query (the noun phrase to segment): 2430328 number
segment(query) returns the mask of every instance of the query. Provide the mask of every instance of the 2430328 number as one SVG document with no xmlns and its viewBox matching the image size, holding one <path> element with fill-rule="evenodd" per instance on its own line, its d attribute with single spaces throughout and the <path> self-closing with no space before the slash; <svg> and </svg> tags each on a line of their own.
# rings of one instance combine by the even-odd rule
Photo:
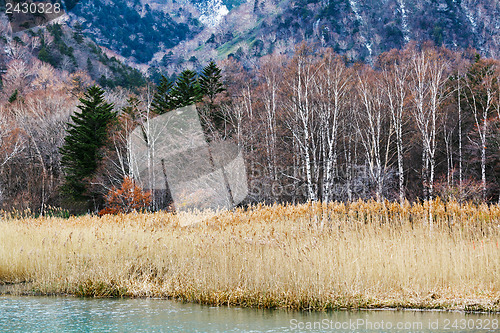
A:
<svg viewBox="0 0 500 333">
<path fill-rule="evenodd" d="M 58 14 L 62 11 L 61 4 L 57 3 L 53 4 L 49 2 L 41 2 L 35 3 L 31 2 L 17 3 L 8 2 L 6 5 L 6 14 Z"/>
<path fill-rule="evenodd" d="M 444 319 L 444 329 L 447 330 L 453 329 L 454 330 L 498 330 L 499 326 L 499 322 L 498 319 L 457 319 L 452 321 L 448 319 Z"/>
</svg>

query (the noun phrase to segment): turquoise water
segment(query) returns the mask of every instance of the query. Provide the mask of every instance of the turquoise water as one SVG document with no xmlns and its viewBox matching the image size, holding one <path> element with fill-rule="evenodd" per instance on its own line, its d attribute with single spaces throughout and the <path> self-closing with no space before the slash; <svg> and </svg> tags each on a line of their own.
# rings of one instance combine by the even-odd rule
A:
<svg viewBox="0 0 500 333">
<path fill-rule="evenodd" d="M 0 296 L 0 332 L 360 332 L 399 332 L 404 333 L 429 332 L 500 332 L 500 314 L 467 314 L 458 312 L 418 311 L 369 311 L 314 313 L 277 310 L 264 310 L 205 306 L 158 299 L 87 299 L 55 297 L 20 297 Z"/>
</svg>

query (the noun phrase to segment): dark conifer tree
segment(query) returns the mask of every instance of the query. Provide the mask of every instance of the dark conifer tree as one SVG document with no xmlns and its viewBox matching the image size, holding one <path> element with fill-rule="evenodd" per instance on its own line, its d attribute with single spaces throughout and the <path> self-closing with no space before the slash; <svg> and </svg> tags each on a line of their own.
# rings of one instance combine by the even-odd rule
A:
<svg viewBox="0 0 500 333">
<path fill-rule="evenodd" d="M 38 59 L 44 62 L 48 63 L 52 63 L 53 61 L 53 59 L 51 55 L 48 51 L 43 45 L 38 54 Z"/>
<path fill-rule="evenodd" d="M 225 118 L 224 114 L 220 108 L 215 105 L 215 99 L 218 94 L 223 92 L 226 90 L 221 81 L 221 71 L 212 60 L 203 70 L 200 76 L 200 84 L 202 95 L 208 97 L 208 103 L 207 108 L 203 111 L 206 115 L 202 118 L 204 121 L 204 128 L 212 127 L 221 133 L 224 133 Z M 205 122 L 208 120 L 211 124 L 211 126 Z"/>
<path fill-rule="evenodd" d="M 202 97 L 201 89 L 197 79 L 197 75 L 194 71 L 186 69 L 182 72 L 177 79 L 174 86 L 171 91 L 172 104 L 173 108 L 177 108 L 197 103 L 197 102 L 201 101 Z"/>
<path fill-rule="evenodd" d="M 200 76 L 200 83 L 201 91 L 203 95 L 209 97 L 209 101 L 213 106 L 216 95 L 226 90 L 223 85 L 221 81 L 221 70 L 217 66 L 214 61 L 211 61 L 203 70 Z"/>
<path fill-rule="evenodd" d="M 113 111 L 113 104 L 107 103 L 104 98 L 104 92 L 99 86 L 93 86 L 88 89 L 83 98 L 79 99 L 81 103 L 78 107 L 81 110 L 72 116 L 72 123 L 68 123 L 67 135 L 63 146 L 60 151 L 62 155 L 61 163 L 65 172 L 65 184 L 62 191 L 72 200 L 78 202 L 93 200 L 94 202 L 98 196 L 94 193 L 90 193 L 89 188 L 89 181 L 95 173 L 102 158 L 100 151 L 106 144 L 109 126 L 117 118 L 117 113 Z M 92 207 L 90 202 L 88 208 Z"/>
<path fill-rule="evenodd" d="M 15 89 L 15 90 L 11 96 L 9 97 L 8 102 L 10 103 L 14 103 L 18 98 L 19 93 L 17 89 Z"/>
<path fill-rule="evenodd" d="M 158 86 L 152 102 L 152 109 L 154 113 L 160 114 L 164 114 L 172 109 L 173 103 L 171 95 L 173 83 L 169 79 L 162 75 L 160 82 Z"/>
<path fill-rule="evenodd" d="M 80 22 L 77 22 L 74 26 L 74 32 L 73 36 L 75 40 L 78 44 L 82 44 L 84 40 L 83 32 L 83 28 Z"/>
</svg>

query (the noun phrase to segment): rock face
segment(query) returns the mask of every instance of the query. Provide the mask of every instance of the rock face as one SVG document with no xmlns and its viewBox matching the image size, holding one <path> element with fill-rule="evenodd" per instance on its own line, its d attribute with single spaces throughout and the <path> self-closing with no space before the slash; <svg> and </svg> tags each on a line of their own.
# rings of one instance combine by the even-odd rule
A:
<svg viewBox="0 0 500 333">
<path fill-rule="evenodd" d="M 353 59 L 366 60 L 384 51 L 402 46 L 410 40 L 430 40 L 439 45 L 444 45 L 451 48 L 463 48 L 474 47 L 487 56 L 496 56 L 500 48 L 500 3 L 495 0 L 481 0 L 477 1 L 463 0 L 299 0 L 282 1 L 278 4 L 272 0 L 255 0 L 254 13 L 257 22 L 256 26 L 243 33 L 248 40 L 254 38 L 249 51 L 254 54 L 265 52 L 278 41 L 288 43 L 299 42 L 304 39 L 311 39 L 325 46 L 329 46 Z M 238 31 L 238 24 L 235 20 L 232 30 Z M 257 48 L 255 40 L 260 41 Z M 226 23 L 231 23 L 229 16 Z"/>
<path fill-rule="evenodd" d="M 484 56 L 500 57 L 500 2 L 496 0 L 246 0 L 195 0 L 187 1 L 159 0 L 111 0 L 106 2 L 94 0 L 82 0 L 73 13 L 86 21 L 88 31 L 94 33 L 99 39 L 127 57 L 134 56 L 138 62 L 154 64 L 151 59 L 159 60 L 171 51 L 174 56 L 171 61 L 181 63 L 194 56 L 199 62 L 211 58 L 224 58 L 231 55 L 243 60 L 261 56 L 277 50 L 286 52 L 293 50 L 295 45 L 305 39 L 330 47 L 354 60 L 370 60 L 379 53 L 402 46 L 411 40 L 421 41 L 430 40 L 436 44 L 454 48 L 477 48 Z"/>
</svg>

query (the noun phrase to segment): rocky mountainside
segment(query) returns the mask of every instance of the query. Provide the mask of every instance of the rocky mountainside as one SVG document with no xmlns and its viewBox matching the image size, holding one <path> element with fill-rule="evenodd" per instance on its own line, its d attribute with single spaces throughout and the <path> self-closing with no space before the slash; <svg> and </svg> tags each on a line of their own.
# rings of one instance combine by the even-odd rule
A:
<svg viewBox="0 0 500 333">
<path fill-rule="evenodd" d="M 143 69 L 149 66 L 153 73 L 177 73 L 184 68 L 198 68 L 211 59 L 222 59 L 232 56 L 247 64 L 255 58 L 274 52 L 288 53 L 293 51 L 296 45 L 304 40 L 330 47 L 354 61 L 360 60 L 369 62 L 377 55 L 390 49 L 402 47 L 411 40 L 421 41 L 430 40 L 439 45 L 444 45 L 452 49 L 473 47 L 485 56 L 500 57 L 500 2 L 496 0 L 79 0 L 65 21 L 74 28 L 81 25 L 84 34 L 129 63 Z"/>
<path fill-rule="evenodd" d="M 138 69 L 127 65 L 125 59 L 115 52 L 99 45 L 91 38 L 83 36 L 82 29 L 78 24 L 71 28 L 62 20 L 52 22 L 44 28 L 35 28 L 12 34 L 6 17 L 0 15 L 0 101 L 4 93 L 9 93 L 8 89 L 2 92 L 4 76 L 31 78 L 35 76 L 40 65 L 37 60 L 49 65 L 54 72 L 50 75 L 62 78 L 69 74 L 76 75 L 84 74 L 88 79 L 98 83 L 103 87 L 112 88 L 119 86 L 131 89 L 137 89 L 146 84 L 144 75 Z M 17 79 L 13 80 L 22 82 Z"/>
<path fill-rule="evenodd" d="M 82 0 L 70 13 L 73 22 L 77 21 L 81 22 L 87 34 L 92 35 L 99 44 L 114 50 L 124 57 L 129 58 L 137 63 L 148 63 L 156 52 L 174 47 L 181 41 L 192 38 L 201 31 L 202 26 L 192 13 L 179 6 L 173 6 L 172 10 L 167 11 L 157 10 L 158 4 L 154 3 L 142 3 L 138 0 L 127 1 L 123 0 L 104 1 L 90 0 Z"/>
<path fill-rule="evenodd" d="M 276 51 L 291 51 L 296 44 L 306 39 L 331 47 L 352 59 L 369 61 L 375 55 L 395 47 L 400 47 L 411 40 L 433 40 L 436 44 L 454 48 L 474 47 L 487 56 L 497 57 L 500 50 L 500 3 L 496 0 L 249 0 L 112 0 L 106 1 L 82 0 L 73 11 L 74 17 L 83 22 L 87 32 L 95 35 L 99 42 L 138 62 L 167 67 L 189 62 L 196 66 L 196 61 L 205 61 L 210 58 L 224 58 L 231 55 L 241 59 L 247 59 Z"/>
</svg>

